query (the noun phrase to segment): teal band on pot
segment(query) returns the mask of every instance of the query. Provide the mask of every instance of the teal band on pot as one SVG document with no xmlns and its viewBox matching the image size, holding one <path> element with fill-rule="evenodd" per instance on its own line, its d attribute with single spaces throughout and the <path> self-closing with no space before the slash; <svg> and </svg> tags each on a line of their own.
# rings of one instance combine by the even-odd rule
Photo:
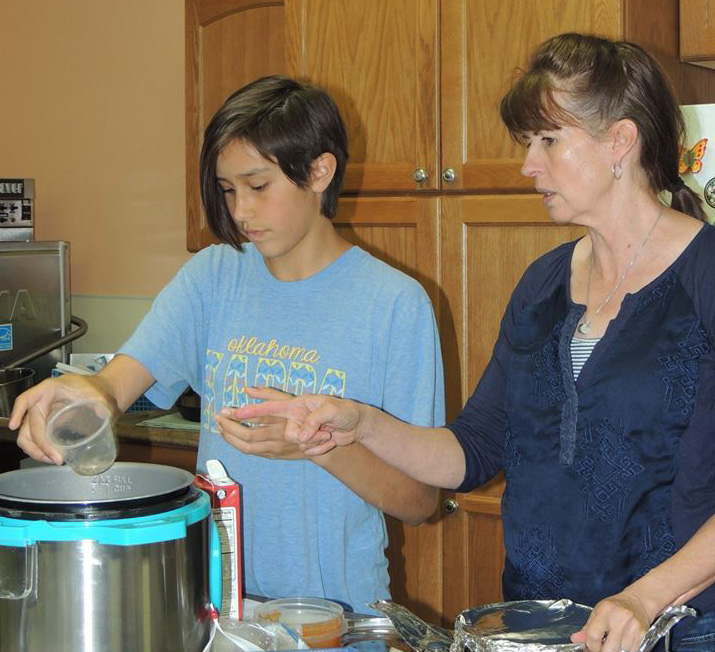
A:
<svg viewBox="0 0 715 652">
<path fill-rule="evenodd" d="M 29 520 L 0 517 L 0 546 L 22 547 L 44 541 L 51 542 L 92 540 L 102 544 L 122 546 L 131 546 L 156 543 L 184 538 L 188 527 L 210 515 L 210 501 L 207 494 L 201 490 L 199 497 L 190 504 L 168 512 L 132 518 L 77 522 L 52 522 L 45 520 Z"/>
</svg>

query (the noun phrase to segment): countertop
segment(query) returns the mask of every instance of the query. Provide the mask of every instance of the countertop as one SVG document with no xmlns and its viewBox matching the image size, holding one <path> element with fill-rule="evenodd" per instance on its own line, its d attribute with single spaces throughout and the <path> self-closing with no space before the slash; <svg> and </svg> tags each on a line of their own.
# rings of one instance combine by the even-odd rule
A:
<svg viewBox="0 0 715 652">
<path fill-rule="evenodd" d="M 161 416 L 170 414 L 175 411 L 165 410 L 153 410 L 124 414 L 117 423 L 116 432 L 118 440 L 137 443 L 157 444 L 190 448 L 197 448 L 199 440 L 199 430 L 191 430 L 137 425 L 139 422 Z"/>
</svg>

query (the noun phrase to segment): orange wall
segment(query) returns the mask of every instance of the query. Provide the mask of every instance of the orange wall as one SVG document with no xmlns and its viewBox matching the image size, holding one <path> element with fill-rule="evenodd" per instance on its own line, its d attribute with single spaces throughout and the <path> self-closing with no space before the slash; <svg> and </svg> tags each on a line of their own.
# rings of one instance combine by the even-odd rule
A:
<svg viewBox="0 0 715 652">
<path fill-rule="evenodd" d="M 64 239 L 71 243 L 72 294 L 154 296 L 189 256 L 185 248 L 184 77 L 184 4 L 182 0 L 0 0 L 0 68 L 2 72 L 0 108 L 0 177 L 35 177 L 37 204 L 36 239 L 43 240 Z"/>
</svg>

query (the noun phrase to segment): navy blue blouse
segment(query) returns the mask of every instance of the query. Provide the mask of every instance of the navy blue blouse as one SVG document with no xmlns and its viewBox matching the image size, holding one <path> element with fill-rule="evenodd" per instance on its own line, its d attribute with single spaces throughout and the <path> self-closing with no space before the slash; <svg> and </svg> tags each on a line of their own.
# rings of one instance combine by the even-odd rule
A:
<svg viewBox="0 0 715 652">
<path fill-rule="evenodd" d="M 618 314 L 574 381 L 569 344 L 584 308 L 570 299 L 570 265 L 575 242 L 560 246 L 531 265 L 516 288 L 505 313 L 490 363 L 468 402 L 450 427 L 465 451 L 466 475 L 458 491 L 468 492 L 504 469 L 507 482 L 502 504 L 506 558 L 503 580 L 505 600 L 567 598 L 589 605 L 614 594 L 672 555 L 715 511 L 715 228 L 705 225 L 677 260 L 662 274 L 637 293 L 626 295 Z M 708 612 L 715 608 L 715 586 L 689 603 Z"/>
</svg>

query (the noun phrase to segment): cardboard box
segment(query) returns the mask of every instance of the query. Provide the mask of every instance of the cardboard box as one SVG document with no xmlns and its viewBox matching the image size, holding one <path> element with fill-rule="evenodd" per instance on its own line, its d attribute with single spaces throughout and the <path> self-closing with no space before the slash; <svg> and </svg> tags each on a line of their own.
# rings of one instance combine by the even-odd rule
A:
<svg viewBox="0 0 715 652">
<path fill-rule="evenodd" d="M 218 528 L 221 547 L 222 585 L 222 605 L 216 605 L 219 609 L 222 618 L 241 620 L 243 616 L 242 581 L 242 563 L 240 489 L 237 483 L 227 476 L 222 464 L 217 460 L 207 460 L 208 473 L 195 475 L 194 485 L 208 493 L 210 498 L 213 518 Z"/>
</svg>

